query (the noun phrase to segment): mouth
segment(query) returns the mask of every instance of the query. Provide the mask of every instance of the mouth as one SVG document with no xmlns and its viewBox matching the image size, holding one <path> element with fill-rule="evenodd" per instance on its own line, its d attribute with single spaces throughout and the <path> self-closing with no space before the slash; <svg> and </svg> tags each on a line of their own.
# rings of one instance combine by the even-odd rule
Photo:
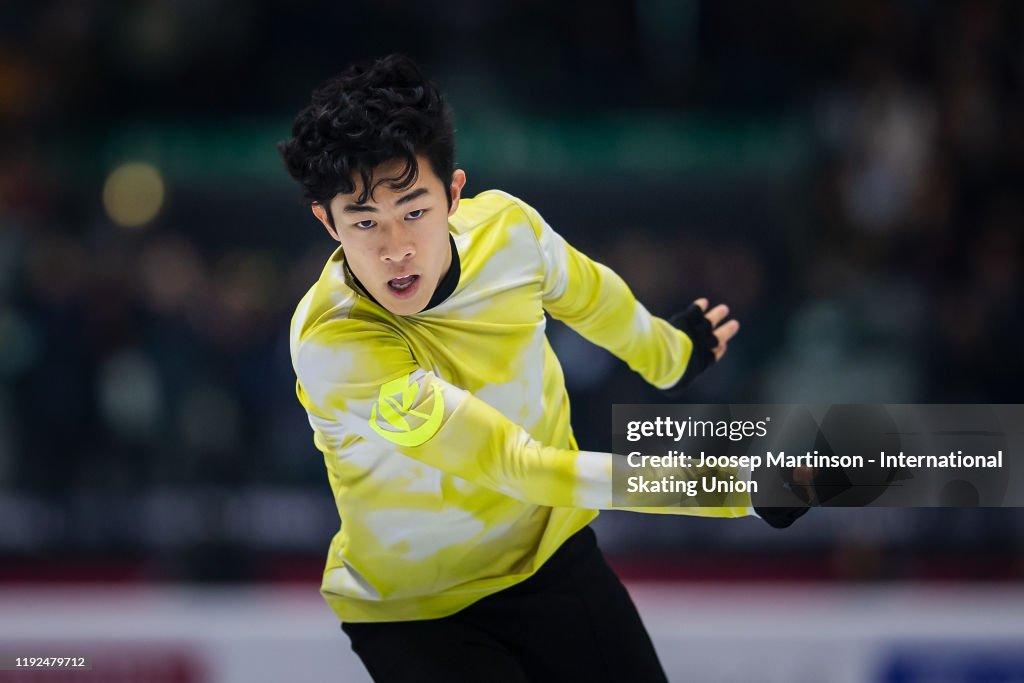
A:
<svg viewBox="0 0 1024 683">
<path fill-rule="evenodd" d="M 387 284 L 390 293 L 399 298 L 406 298 L 412 296 L 418 288 L 420 276 L 417 274 L 411 274 L 406 276 L 390 279 Z"/>
</svg>

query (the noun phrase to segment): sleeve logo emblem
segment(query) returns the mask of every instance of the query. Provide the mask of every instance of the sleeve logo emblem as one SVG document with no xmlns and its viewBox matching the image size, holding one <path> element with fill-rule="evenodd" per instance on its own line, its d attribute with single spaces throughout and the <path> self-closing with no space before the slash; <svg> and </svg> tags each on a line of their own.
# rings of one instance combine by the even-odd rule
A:
<svg viewBox="0 0 1024 683">
<path fill-rule="evenodd" d="M 401 446 L 412 447 L 421 445 L 434 436 L 439 429 L 444 415 L 444 406 L 443 395 L 439 388 L 435 388 L 433 406 L 429 414 L 412 409 L 412 405 L 419 393 L 419 383 L 414 381 L 410 382 L 410 374 L 383 384 L 380 389 L 378 400 L 371 408 L 369 424 L 380 436 Z M 418 427 L 412 427 L 406 418 L 410 416 L 424 420 Z M 381 425 L 382 419 L 388 428 Z"/>
</svg>

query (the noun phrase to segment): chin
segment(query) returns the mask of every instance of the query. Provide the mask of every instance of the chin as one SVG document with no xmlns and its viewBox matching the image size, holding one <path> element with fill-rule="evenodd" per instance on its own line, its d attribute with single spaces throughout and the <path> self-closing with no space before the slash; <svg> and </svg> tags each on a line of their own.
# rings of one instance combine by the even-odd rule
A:
<svg viewBox="0 0 1024 683">
<path fill-rule="evenodd" d="M 386 307 L 392 314 L 405 316 L 417 314 L 423 310 L 430 299 L 422 301 L 391 301 Z"/>
</svg>

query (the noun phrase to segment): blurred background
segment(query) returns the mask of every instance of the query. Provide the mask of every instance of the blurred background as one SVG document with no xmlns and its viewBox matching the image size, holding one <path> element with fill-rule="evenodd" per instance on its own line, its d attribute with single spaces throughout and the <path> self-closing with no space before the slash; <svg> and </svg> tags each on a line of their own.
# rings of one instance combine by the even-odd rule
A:
<svg viewBox="0 0 1024 683">
<path fill-rule="evenodd" d="M 457 0 L 258 3 L 235 0 L 55 1 L 0 6 L 0 644 L 88 642 L 135 666 L 122 680 L 254 680 L 244 665 L 297 657 L 292 673 L 328 670 L 336 680 L 366 680 L 317 589 L 326 547 L 338 523 L 322 461 L 295 393 L 286 332 L 293 309 L 335 246 L 314 220 L 274 149 L 314 87 L 352 61 L 402 51 L 419 60 L 450 95 L 469 195 L 497 186 L 527 200 L 574 245 L 617 270 L 653 312 L 667 316 L 701 294 L 727 302 L 744 325 L 726 360 L 693 388 L 690 402 L 1016 403 L 1024 376 L 1024 6 L 1011 0 L 895 1 L 615 0 L 603 3 Z M 675 680 L 1022 680 L 1024 670 L 1024 515 L 1019 509 L 816 510 L 782 533 L 756 520 L 718 521 L 606 512 L 594 524 L 606 553 L 636 595 Z M 548 332 L 566 371 L 581 448 L 610 449 L 612 403 L 659 402 L 662 398 L 615 359 L 553 321 Z M 846 664 L 836 670 L 792 658 L 810 641 L 833 648 Z M 892 632 L 878 632 L 865 604 L 892 617 Z M 287 630 L 293 649 L 241 646 L 282 642 L 271 623 Z"/>
</svg>

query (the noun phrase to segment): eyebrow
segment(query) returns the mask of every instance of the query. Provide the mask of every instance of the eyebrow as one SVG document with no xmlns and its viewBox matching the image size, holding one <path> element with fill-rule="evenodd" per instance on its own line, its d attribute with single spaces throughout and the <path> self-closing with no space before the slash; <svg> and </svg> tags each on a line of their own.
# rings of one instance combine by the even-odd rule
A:
<svg viewBox="0 0 1024 683">
<path fill-rule="evenodd" d="M 395 202 L 395 206 L 400 206 L 408 203 L 428 193 L 428 188 L 422 187 L 407 194 L 400 198 Z M 350 213 L 376 213 L 378 210 L 374 207 L 363 204 L 349 203 L 344 207 L 343 211 Z"/>
</svg>

